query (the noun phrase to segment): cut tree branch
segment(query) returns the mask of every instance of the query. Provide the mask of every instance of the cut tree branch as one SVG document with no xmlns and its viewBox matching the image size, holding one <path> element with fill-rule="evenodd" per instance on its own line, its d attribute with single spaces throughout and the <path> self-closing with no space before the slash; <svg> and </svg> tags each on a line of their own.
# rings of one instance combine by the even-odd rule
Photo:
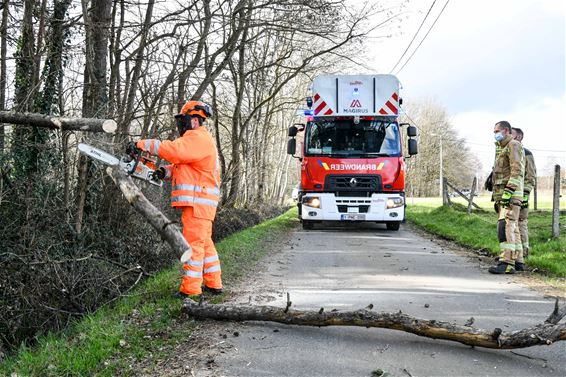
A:
<svg viewBox="0 0 566 377">
<path fill-rule="evenodd" d="M 384 328 L 402 331 L 425 337 L 436 339 L 450 340 L 472 346 L 497 349 L 512 349 L 529 347 L 537 345 L 549 345 L 557 341 L 566 340 L 566 324 L 557 324 L 566 314 L 566 311 L 557 309 L 553 312 L 552 323 L 547 322 L 517 331 L 511 332 L 504 332 L 499 328 L 490 331 L 469 326 L 463 326 L 441 321 L 420 319 L 404 314 L 400 311 L 396 313 L 377 313 L 367 309 L 363 309 L 355 311 L 324 311 L 323 309 L 310 311 L 293 310 L 288 308 L 280 308 L 272 306 L 237 306 L 225 304 L 216 304 L 198 303 L 189 299 L 185 299 L 182 311 L 196 318 L 205 318 L 219 320 L 244 321 L 268 321 L 292 325 L 321 326 L 354 326 Z"/>
<path fill-rule="evenodd" d="M 107 167 L 107 172 L 124 195 L 126 199 L 134 208 L 139 213 L 144 217 L 153 228 L 155 228 L 160 235 L 181 258 L 183 262 L 189 259 L 192 252 L 191 246 L 187 242 L 176 224 L 171 221 L 149 201 L 135 184 L 131 178 L 118 166 Z"/>
<path fill-rule="evenodd" d="M 114 120 L 108 119 L 82 118 L 57 117 L 34 113 L 23 113 L 8 111 L 0 111 L 0 123 L 4 123 L 16 125 L 21 125 L 46 128 L 73 131 L 101 132 L 113 134 L 117 128 L 117 124 Z"/>
</svg>

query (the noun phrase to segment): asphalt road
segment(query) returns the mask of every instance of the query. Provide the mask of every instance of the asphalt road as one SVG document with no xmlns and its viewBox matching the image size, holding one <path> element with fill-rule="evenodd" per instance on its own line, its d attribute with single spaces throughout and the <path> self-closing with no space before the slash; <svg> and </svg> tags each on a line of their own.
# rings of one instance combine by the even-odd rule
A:
<svg viewBox="0 0 566 377">
<path fill-rule="evenodd" d="M 250 279 L 231 302 L 245 304 L 264 304 L 285 306 L 287 291 L 295 309 L 355 310 L 373 303 L 375 311 L 399 311 L 422 318 L 448 321 L 463 324 L 471 317 L 475 318 L 474 326 L 489 329 L 500 327 L 506 331 L 519 329 L 543 322 L 553 308 L 553 299 L 542 295 L 521 284 L 519 277 L 490 275 L 475 257 L 456 253 L 404 227 L 398 232 L 386 231 L 383 226 L 372 224 L 362 225 L 351 224 L 347 227 L 317 228 L 311 231 L 296 230 L 291 240 L 270 256 L 257 271 L 250 271 Z M 225 325 L 226 333 L 231 334 L 223 343 L 222 353 L 215 356 L 216 374 L 232 376 L 369 376 L 376 369 L 386 370 L 394 376 L 566 376 L 566 342 L 511 351 L 503 351 L 474 348 L 453 342 L 429 339 L 398 331 L 352 327 L 314 327 L 290 326 L 264 322 Z"/>
</svg>

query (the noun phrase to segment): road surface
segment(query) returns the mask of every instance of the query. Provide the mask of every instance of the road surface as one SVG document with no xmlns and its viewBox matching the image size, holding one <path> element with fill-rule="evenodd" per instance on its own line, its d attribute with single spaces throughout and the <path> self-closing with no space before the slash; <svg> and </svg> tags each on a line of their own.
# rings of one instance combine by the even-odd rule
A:
<svg viewBox="0 0 566 377">
<path fill-rule="evenodd" d="M 501 327 L 506 331 L 519 329 L 543 322 L 553 309 L 554 300 L 536 292 L 521 284 L 518 276 L 495 276 L 488 273 L 477 257 L 453 251 L 405 227 L 398 232 L 388 231 L 378 224 L 359 225 L 350 223 L 348 227 L 324 227 L 309 231 L 297 230 L 281 249 L 271 254 L 257 271 L 249 271 L 250 278 L 231 302 L 245 304 L 264 304 L 285 306 L 287 291 L 295 309 L 355 310 L 373 303 L 375 311 L 399 311 L 421 318 L 448 321 L 463 324 L 471 317 L 475 318 L 474 326 L 490 329 Z M 369 376 L 376 369 L 385 370 L 395 376 L 566 376 L 566 342 L 511 351 L 474 348 L 453 342 L 434 340 L 394 330 L 352 327 L 301 327 L 262 322 L 221 324 L 225 335 L 218 352 L 214 357 L 214 375 L 241 376 Z"/>
</svg>

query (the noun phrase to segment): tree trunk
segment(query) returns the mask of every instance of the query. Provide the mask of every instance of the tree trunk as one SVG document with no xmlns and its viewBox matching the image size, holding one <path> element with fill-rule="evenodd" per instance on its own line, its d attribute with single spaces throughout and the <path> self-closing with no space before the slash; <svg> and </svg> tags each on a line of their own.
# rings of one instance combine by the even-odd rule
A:
<svg viewBox="0 0 566 377">
<path fill-rule="evenodd" d="M 48 52 L 43 73 L 45 81 L 41 99 L 37 110 L 43 114 L 51 114 L 53 105 L 57 104 L 60 94 L 59 89 L 63 80 L 63 74 L 62 69 L 64 49 L 64 43 L 66 36 L 66 30 L 68 26 L 65 25 L 65 19 L 68 8 L 71 4 L 71 0 L 55 0 L 53 14 L 51 19 L 50 36 L 48 43 Z"/>
<path fill-rule="evenodd" d="M 323 308 L 317 311 L 305 311 L 289 309 L 291 303 L 288 298 L 287 308 L 281 308 L 270 306 L 238 306 L 223 304 L 217 304 L 197 303 L 189 299 L 185 299 L 182 311 L 196 318 L 206 318 L 220 320 L 243 321 L 267 321 L 293 325 L 320 326 L 353 326 L 383 328 L 407 332 L 420 336 L 436 339 L 450 340 L 472 346 L 499 349 L 509 349 L 529 347 L 537 345 L 549 345 L 557 341 L 566 340 L 566 324 L 557 324 L 566 314 L 566 307 L 559 308 L 557 298 L 554 312 L 550 315 L 544 323 L 517 331 L 511 332 L 503 332 L 500 327 L 490 331 L 469 326 L 463 326 L 441 321 L 420 319 L 402 313 L 372 312 L 373 304 L 367 308 L 355 311 L 335 311 L 325 312 Z"/>
<path fill-rule="evenodd" d="M 0 27 L 0 110 L 5 110 L 7 81 L 7 68 L 6 64 L 7 50 L 7 27 L 9 15 L 9 10 L 10 0 L 3 0 L 2 5 L 2 19 Z M 5 136 L 4 125 L 0 123 L 0 154 L 3 154 L 5 143 Z M 0 177 L 0 182 L 3 180 Z"/>
<path fill-rule="evenodd" d="M 187 242 L 183 236 L 178 226 L 164 215 L 143 195 L 142 191 L 138 188 L 130 177 L 118 166 L 108 167 L 106 171 L 124 195 L 126 199 L 134 208 L 134 209 L 144 217 L 152 227 L 154 227 L 161 236 L 180 257 L 182 261 L 188 259 L 192 252 L 191 246 Z"/>
<path fill-rule="evenodd" d="M 83 16 L 85 20 L 86 41 L 85 86 L 83 93 L 83 116 L 102 118 L 106 117 L 108 112 L 108 92 L 106 75 L 107 71 L 107 63 L 109 36 L 111 20 L 112 0 L 93 0 L 89 11 L 87 7 L 87 0 L 82 0 Z M 78 182 L 76 227 L 76 231 L 80 234 L 84 213 L 89 177 L 89 166 L 92 162 L 80 155 L 78 165 L 79 178 Z"/>
</svg>

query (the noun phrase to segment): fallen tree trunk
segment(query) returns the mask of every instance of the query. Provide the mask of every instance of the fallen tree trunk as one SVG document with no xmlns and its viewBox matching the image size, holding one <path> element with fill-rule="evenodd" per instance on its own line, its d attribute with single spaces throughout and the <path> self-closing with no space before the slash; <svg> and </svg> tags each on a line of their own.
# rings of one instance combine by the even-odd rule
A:
<svg viewBox="0 0 566 377">
<path fill-rule="evenodd" d="M 118 166 L 107 167 L 107 172 L 119 188 L 127 200 L 134 208 L 139 213 L 154 227 L 161 236 L 170 246 L 173 250 L 177 252 L 183 262 L 187 260 L 191 255 L 192 251 L 191 247 L 184 238 L 177 224 L 171 221 L 149 201 L 135 184 L 130 176 L 129 176 Z"/>
<path fill-rule="evenodd" d="M 354 326 L 383 328 L 403 331 L 430 338 L 456 341 L 467 345 L 487 348 L 506 349 L 523 348 L 538 345 L 549 345 L 556 341 L 566 340 L 566 324 L 557 324 L 566 314 L 566 306 L 560 310 L 557 299 L 554 311 L 544 323 L 528 328 L 512 332 L 503 332 L 499 327 L 491 331 L 469 326 L 463 326 L 441 321 L 420 319 L 404 314 L 400 311 L 396 313 L 379 313 L 371 311 L 372 305 L 365 309 L 354 311 L 335 311 L 325 312 L 322 307 L 319 311 L 305 311 L 289 309 L 290 303 L 289 299 L 286 308 L 281 308 L 270 306 L 239 306 L 220 304 L 215 305 L 202 302 L 198 303 L 189 299 L 185 299 L 182 310 L 193 317 L 237 321 L 267 321 L 293 325 L 322 326 Z"/>
<path fill-rule="evenodd" d="M 63 130 L 97 132 L 114 133 L 117 128 L 117 124 L 113 119 L 78 118 L 56 117 L 35 113 L 20 113 L 8 111 L 0 111 L 0 123 L 38 127 Z"/>
</svg>

